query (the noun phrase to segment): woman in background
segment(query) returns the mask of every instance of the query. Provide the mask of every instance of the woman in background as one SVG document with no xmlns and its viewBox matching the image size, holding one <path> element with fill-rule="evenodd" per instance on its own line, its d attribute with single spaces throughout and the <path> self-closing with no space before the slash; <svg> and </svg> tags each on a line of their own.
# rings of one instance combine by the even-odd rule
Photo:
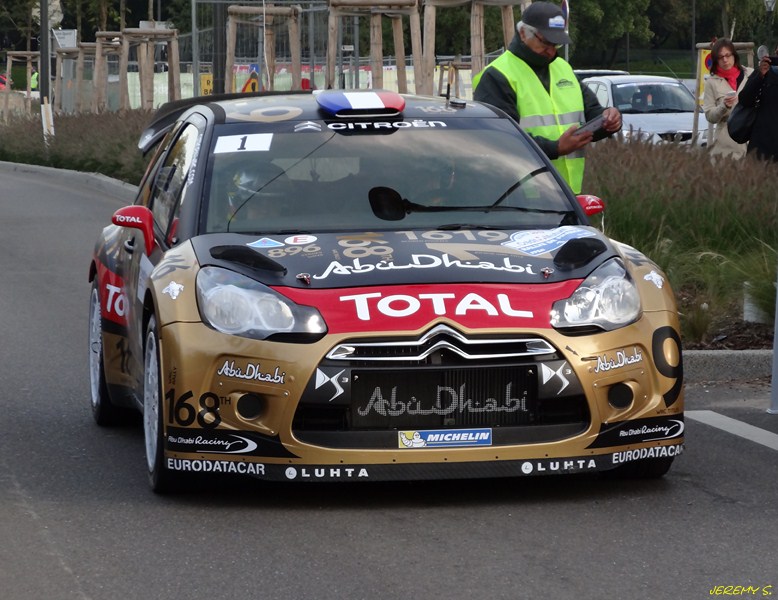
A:
<svg viewBox="0 0 778 600">
<path fill-rule="evenodd" d="M 731 139 L 727 130 L 727 120 L 738 98 L 738 93 L 753 70 L 742 66 L 738 55 L 733 44 L 729 39 L 721 38 L 714 43 L 711 49 L 711 60 L 710 77 L 705 81 L 703 100 L 703 110 L 708 122 L 715 125 L 715 130 L 711 147 L 711 155 L 727 155 L 737 159 L 746 156 L 747 144 L 738 144 Z"/>
</svg>

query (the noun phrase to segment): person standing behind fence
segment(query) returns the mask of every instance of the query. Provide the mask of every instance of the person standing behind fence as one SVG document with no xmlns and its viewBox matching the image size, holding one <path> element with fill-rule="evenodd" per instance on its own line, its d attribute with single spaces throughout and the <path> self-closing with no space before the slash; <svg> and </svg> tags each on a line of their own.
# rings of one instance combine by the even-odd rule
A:
<svg viewBox="0 0 778 600">
<path fill-rule="evenodd" d="M 748 143 L 747 154 L 752 154 L 761 159 L 778 161 L 778 61 L 774 61 L 778 47 L 772 57 L 766 56 L 761 59 L 757 68 L 748 78 L 738 96 L 738 102 L 745 107 L 755 107 L 758 101 L 758 107 L 751 137 Z"/>
<path fill-rule="evenodd" d="M 746 155 L 747 145 L 735 142 L 730 136 L 727 129 L 727 121 L 732 109 L 737 102 L 738 91 L 742 89 L 748 77 L 754 70 L 741 65 L 739 57 L 732 42 L 724 37 L 714 43 L 711 49 L 711 58 L 710 77 L 705 80 L 703 99 L 703 110 L 707 121 L 715 126 L 714 141 L 710 148 L 712 155 L 729 156 L 738 159 L 742 158 Z"/>
<path fill-rule="evenodd" d="M 576 194 L 581 192 L 584 170 L 584 147 L 591 142 L 611 135 L 621 129 L 621 113 L 615 107 L 603 108 L 589 87 L 581 87 L 570 65 L 557 54 L 557 48 L 572 42 L 565 30 L 565 21 L 561 8 L 552 2 L 533 2 L 524 10 L 509 48 L 473 78 L 473 98 L 501 109 L 520 123 L 523 129 L 532 136 Z M 577 125 L 603 115 L 602 128 L 593 135 L 591 132 L 576 134 Z"/>
<path fill-rule="evenodd" d="M 37 91 L 38 89 L 38 84 L 39 74 L 36 68 L 34 67 L 33 66 L 30 82 L 30 87 L 31 91 Z"/>
</svg>

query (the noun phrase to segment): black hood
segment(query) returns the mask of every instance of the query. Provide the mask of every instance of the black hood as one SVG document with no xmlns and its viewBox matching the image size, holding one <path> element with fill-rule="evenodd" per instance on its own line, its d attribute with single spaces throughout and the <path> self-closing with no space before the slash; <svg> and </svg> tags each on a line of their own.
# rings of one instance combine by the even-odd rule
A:
<svg viewBox="0 0 778 600">
<path fill-rule="evenodd" d="M 474 283 L 537 284 L 584 278 L 603 262 L 616 254 L 609 239 L 591 227 L 567 226 L 546 230 L 506 231 L 463 230 L 451 232 L 425 230 L 352 233 L 248 235 L 240 234 L 212 234 L 195 237 L 192 241 L 200 266 L 215 265 L 240 272 L 268 285 L 323 289 L 355 286 L 452 283 Z"/>
</svg>

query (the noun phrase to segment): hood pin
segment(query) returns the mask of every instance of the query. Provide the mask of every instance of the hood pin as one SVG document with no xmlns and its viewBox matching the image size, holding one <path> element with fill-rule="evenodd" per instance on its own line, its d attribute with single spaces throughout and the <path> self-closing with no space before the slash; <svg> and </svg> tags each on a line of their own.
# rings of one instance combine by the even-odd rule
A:
<svg viewBox="0 0 778 600">
<path fill-rule="evenodd" d="M 550 275 L 554 273 L 554 269 L 549 267 L 544 267 L 540 270 L 543 275 L 544 279 L 549 279 Z"/>
<path fill-rule="evenodd" d="M 311 283 L 311 275 L 308 273 L 301 273 L 296 275 L 296 279 L 306 284 L 306 285 L 310 285 Z"/>
</svg>

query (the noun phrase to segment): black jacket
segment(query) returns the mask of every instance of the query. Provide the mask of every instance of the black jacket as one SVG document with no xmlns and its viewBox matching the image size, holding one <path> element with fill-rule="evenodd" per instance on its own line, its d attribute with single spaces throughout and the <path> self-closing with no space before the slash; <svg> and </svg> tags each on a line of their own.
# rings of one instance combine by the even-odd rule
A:
<svg viewBox="0 0 778 600">
<path fill-rule="evenodd" d="M 517 98 L 505 75 L 495 68 L 487 67 L 483 72 L 479 82 L 473 93 L 474 100 L 485 102 L 502 110 L 519 122 L 520 118 L 517 109 Z M 539 78 L 544 87 L 548 90 L 550 81 L 549 68 L 550 60 L 534 52 L 523 43 L 517 33 L 507 49 L 528 64 Z M 600 105 L 595 94 L 585 86 L 581 86 L 583 98 L 585 119 L 588 121 L 600 115 L 606 109 Z M 536 136 L 531 136 L 551 160 L 558 158 L 558 141 Z M 613 135 L 605 132 L 600 132 L 595 135 L 594 141 Z M 564 60 L 558 56 L 555 60 Z"/>
<path fill-rule="evenodd" d="M 760 158 L 774 160 L 778 160 L 778 67 L 771 67 L 762 79 L 757 67 L 751 75 L 738 96 L 738 102 L 745 107 L 753 107 L 759 98 L 759 106 L 747 152 L 748 154 L 755 153 Z"/>
</svg>

